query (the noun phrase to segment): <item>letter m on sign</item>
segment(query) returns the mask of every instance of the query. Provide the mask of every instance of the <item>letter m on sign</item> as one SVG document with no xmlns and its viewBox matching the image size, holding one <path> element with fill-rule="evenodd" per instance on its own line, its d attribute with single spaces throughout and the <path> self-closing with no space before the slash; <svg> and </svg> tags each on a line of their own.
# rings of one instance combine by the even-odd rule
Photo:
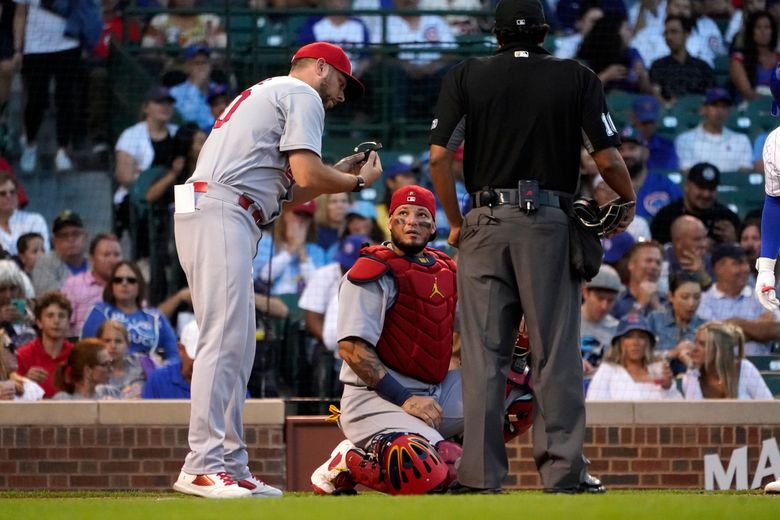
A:
<svg viewBox="0 0 780 520">
<path fill-rule="evenodd" d="M 736 479 L 736 490 L 744 490 L 748 489 L 748 477 L 747 460 L 748 452 L 746 446 L 734 450 L 726 470 L 722 466 L 719 454 L 709 454 L 704 456 L 704 468 L 705 490 L 714 490 L 717 482 L 717 489 L 730 489 L 733 481 Z"/>
</svg>

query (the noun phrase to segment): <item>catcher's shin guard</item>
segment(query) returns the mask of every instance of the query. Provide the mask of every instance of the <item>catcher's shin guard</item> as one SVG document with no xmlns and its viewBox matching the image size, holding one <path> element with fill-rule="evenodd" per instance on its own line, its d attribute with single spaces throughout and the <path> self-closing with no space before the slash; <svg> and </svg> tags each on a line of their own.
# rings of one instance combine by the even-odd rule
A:
<svg viewBox="0 0 780 520">
<path fill-rule="evenodd" d="M 376 435 L 369 443 L 366 450 L 367 454 L 363 455 L 355 450 L 350 451 L 346 458 L 347 465 L 355 482 L 375 490 L 394 495 L 411 495 L 443 490 L 448 476 L 447 464 L 443 461 L 428 440 L 417 434 L 395 432 L 393 433 Z"/>
<path fill-rule="evenodd" d="M 504 433 L 504 441 L 508 442 L 528 430 L 533 422 L 533 395 L 531 390 L 530 357 L 530 345 L 524 320 L 522 321 L 517 336 L 506 387 Z"/>
</svg>

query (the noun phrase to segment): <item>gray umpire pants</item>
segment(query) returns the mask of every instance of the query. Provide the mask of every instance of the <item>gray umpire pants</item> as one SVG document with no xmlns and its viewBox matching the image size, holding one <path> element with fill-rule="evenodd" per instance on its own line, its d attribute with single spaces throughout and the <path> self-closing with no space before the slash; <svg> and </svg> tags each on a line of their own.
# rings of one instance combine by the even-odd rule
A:
<svg viewBox="0 0 780 520">
<path fill-rule="evenodd" d="M 236 203 L 228 202 L 232 197 L 222 195 L 223 201 L 210 192 L 200 195 L 193 213 L 175 214 L 175 236 L 178 255 L 191 291 L 195 316 L 200 332 L 191 385 L 191 407 L 189 437 L 189 451 L 182 470 L 193 475 L 226 471 L 238 479 L 249 478 L 247 449 L 244 441 L 242 416 L 248 381 L 254 360 L 256 327 L 252 278 L 252 262 L 261 233 L 248 212 Z"/>
<path fill-rule="evenodd" d="M 464 485 L 481 488 L 499 488 L 509 469 L 502 432 L 506 381 L 520 318 L 525 314 L 531 347 L 533 392 L 535 401 L 533 428 L 533 454 L 545 488 L 576 486 L 584 477 L 586 470 L 582 454 L 585 426 L 585 414 L 581 357 L 579 352 L 580 302 L 579 280 L 573 278 L 569 265 L 568 218 L 560 209 L 544 206 L 528 216 L 515 205 L 492 208 L 476 208 L 466 215 L 461 231 L 458 264 L 458 288 L 461 310 L 462 364 L 464 414 L 464 436 L 463 455 L 458 471 L 458 479 Z"/>
</svg>

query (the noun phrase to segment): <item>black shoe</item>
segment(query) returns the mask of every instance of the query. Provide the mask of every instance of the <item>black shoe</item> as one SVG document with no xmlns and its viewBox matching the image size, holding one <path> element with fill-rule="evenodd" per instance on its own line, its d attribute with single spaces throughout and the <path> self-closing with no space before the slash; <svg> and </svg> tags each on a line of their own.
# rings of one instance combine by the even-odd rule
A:
<svg viewBox="0 0 780 520">
<path fill-rule="evenodd" d="M 460 484 L 458 481 L 454 481 L 450 486 L 447 492 L 449 494 L 503 494 L 503 490 L 500 488 L 480 488 L 472 487 Z"/>
<path fill-rule="evenodd" d="M 578 494 L 582 493 L 601 494 L 606 492 L 606 489 L 599 479 L 589 474 L 587 474 L 584 480 L 574 487 L 567 487 L 545 488 L 543 492 L 554 494 Z"/>
</svg>

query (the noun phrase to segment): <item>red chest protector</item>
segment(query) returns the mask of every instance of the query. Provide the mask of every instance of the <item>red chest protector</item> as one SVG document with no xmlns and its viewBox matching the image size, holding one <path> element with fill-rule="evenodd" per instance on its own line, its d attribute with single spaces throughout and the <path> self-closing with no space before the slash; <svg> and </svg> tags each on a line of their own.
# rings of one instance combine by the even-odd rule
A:
<svg viewBox="0 0 780 520">
<path fill-rule="evenodd" d="M 446 375 L 452 351 L 453 326 L 457 297 L 455 280 L 456 268 L 454 261 L 445 254 L 426 246 L 424 257 L 411 261 L 384 246 L 371 246 L 361 249 L 361 256 L 348 273 L 349 280 L 357 284 L 375 280 L 389 271 L 394 277 L 397 283 L 398 294 L 394 304 L 387 312 L 381 336 L 376 348 L 378 355 L 384 364 L 403 374 L 428 383 L 440 383 Z"/>
</svg>

